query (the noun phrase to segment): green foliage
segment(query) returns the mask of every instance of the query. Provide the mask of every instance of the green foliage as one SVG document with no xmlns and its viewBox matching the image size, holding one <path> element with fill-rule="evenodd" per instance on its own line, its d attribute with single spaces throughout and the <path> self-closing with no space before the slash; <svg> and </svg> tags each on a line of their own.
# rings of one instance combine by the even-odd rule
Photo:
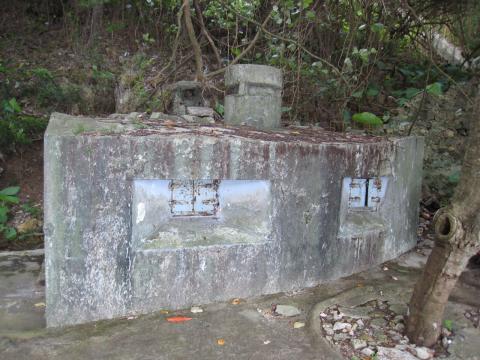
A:
<svg viewBox="0 0 480 360">
<path fill-rule="evenodd" d="M 126 24 L 122 22 L 114 21 L 113 21 L 109 23 L 108 24 L 105 29 L 108 32 L 112 34 L 116 32 L 118 32 L 126 28 Z"/>
<path fill-rule="evenodd" d="M 448 176 L 448 180 L 451 184 L 456 185 L 460 180 L 460 172 L 461 171 L 457 170 L 453 172 Z"/>
<path fill-rule="evenodd" d="M 260 4 L 260 0 L 232 0 L 228 1 L 228 6 L 226 6 L 225 2 L 220 0 L 215 0 L 211 1 L 208 1 L 202 15 L 206 18 L 207 22 L 215 26 L 219 26 L 225 30 L 232 29 L 239 25 L 244 27 L 249 23 L 244 20 L 238 18 L 237 14 L 245 18 L 254 18 L 254 14 Z M 243 29 L 241 33 L 244 33 Z M 246 35 L 245 33 L 240 35 Z"/>
<path fill-rule="evenodd" d="M 0 202 L 14 204 L 18 204 L 19 200 L 17 196 L 16 196 L 18 193 L 20 189 L 17 185 L 13 187 L 7 187 L 0 191 Z"/>
<path fill-rule="evenodd" d="M 0 191 L 0 231 L 4 236 L 8 240 L 13 240 L 17 235 L 16 229 L 7 225 L 8 219 L 8 214 L 10 210 L 10 205 L 19 203 L 19 199 L 17 195 L 20 189 L 18 186 L 14 186 L 5 188 Z"/>
<path fill-rule="evenodd" d="M 38 68 L 25 72 L 30 78 L 27 84 L 24 95 L 36 98 L 39 106 L 43 107 L 47 107 L 53 104 L 63 103 L 67 100 L 63 91 L 56 81 L 52 73 L 48 70 L 44 68 Z"/>
<path fill-rule="evenodd" d="M 86 127 L 82 124 L 77 124 L 77 126 L 72 131 L 74 135 L 79 135 L 87 131 Z"/>
<path fill-rule="evenodd" d="M 15 98 L 2 100 L 0 110 L 0 151 L 6 152 L 12 149 L 18 144 L 29 144 L 34 136 L 44 131 L 46 127 L 46 119 L 23 114 L 21 113 L 22 109 Z M 3 195 L 0 191 L 0 197 Z"/>
<path fill-rule="evenodd" d="M 92 65 L 92 79 L 98 82 L 109 82 L 114 80 L 116 76 L 112 73 L 108 71 L 99 69 L 100 68 L 96 65 Z"/>
<path fill-rule="evenodd" d="M 449 331 L 453 331 L 453 321 L 451 320 L 446 320 L 448 319 L 444 320 L 443 326 Z"/>
<path fill-rule="evenodd" d="M 155 39 L 148 33 L 144 33 L 143 35 L 142 33 L 142 41 L 144 46 L 149 46 L 155 43 Z"/>
<path fill-rule="evenodd" d="M 156 111 L 165 112 L 172 99 L 172 92 L 161 88 L 156 92 L 154 97 L 147 89 L 146 84 L 146 77 L 152 69 L 154 65 L 154 61 L 143 53 L 138 53 L 125 63 L 125 68 L 119 79 L 119 83 L 123 87 L 132 89 L 132 95 L 128 99 L 128 105 L 130 109 L 141 111 L 152 112 Z"/>
<path fill-rule="evenodd" d="M 35 205 L 30 202 L 27 202 L 21 205 L 21 209 L 25 212 L 29 214 L 33 217 L 36 218 L 40 217 L 40 216 L 42 212 L 41 208 Z"/>
<path fill-rule="evenodd" d="M 459 1 L 458 3 L 466 7 L 465 12 L 457 12 L 451 14 L 452 23 L 449 27 L 450 34 L 450 38 L 464 49 L 464 55 L 470 60 L 480 56 L 480 38 L 478 35 L 478 31 L 480 27 L 480 1 Z"/>
<path fill-rule="evenodd" d="M 376 97 L 380 92 L 380 90 L 378 86 L 374 84 L 370 85 L 369 85 L 366 92 L 366 96 L 369 97 Z"/>
<path fill-rule="evenodd" d="M 223 117 L 224 115 L 224 105 L 218 102 L 215 103 L 215 107 L 214 109 L 219 115 Z"/>
<path fill-rule="evenodd" d="M 360 124 L 375 127 L 373 126 L 378 126 L 383 125 L 383 122 L 379 117 L 372 113 L 368 112 L 365 112 L 361 113 L 357 113 L 352 116 L 352 120 L 355 122 Z"/>
<path fill-rule="evenodd" d="M 448 90 L 452 79 L 470 76 L 458 67 L 441 66 L 442 71 L 427 63 L 424 50 L 417 51 L 417 36 L 430 30 L 432 22 L 442 23 L 446 19 L 429 12 L 417 2 L 411 2 L 412 11 L 404 9 L 405 14 L 399 16 L 398 8 L 403 8 L 400 0 L 385 2 L 366 2 L 358 0 L 327 0 L 320 2 L 309 0 L 280 0 L 273 3 L 256 0 L 212 0 L 199 2 L 206 27 L 219 51 L 221 60 L 226 64 L 245 50 L 255 36 L 260 33 L 255 46 L 239 62 L 267 64 L 282 68 L 285 76 L 285 101 L 292 109 L 284 115 L 301 120 L 327 112 L 334 118 L 350 122 L 352 116 L 344 117 L 345 112 L 368 110 L 379 115 L 389 111 L 389 107 L 404 105 L 419 94 L 438 96 Z M 129 42 L 123 49 L 136 47 L 145 53 L 155 51 L 163 59 L 168 54 L 153 48 L 161 45 L 167 52 L 178 29 L 177 14 L 183 2 L 179 0 L 78 0 L 74 5 L 64 2 L 62 11 L 66 30 L 78 35 L 79 44 L 86 44 L 92 25 L 92 9 L 98 5 L 103 5 L 103 31 L 113 39 L 119 32 Z M 65 82 L 60 73 L 40 67 L 29 72 L 26 89 L 21 93 L 11 92 L 2 99 L 17 98 L 22 105 L 24 96 L 35 99 L 35 107 L 68 111 L 73 108 L 96 112 L 110 112 L 112 102 L 98 106 L 87 100 L 78 106 L 79 102 L 91 94 L 96 99 L 112 97 L 116 78 L 109 63 L 94 56 L 93 52 L 104 53 L 99 40 L 84 56 L 90 60 L 87 66 L 77 68 L 82 81 Z M 158 92 L 150 86 L 152 67 L 149 55 L 145 55 L 132 72 L 121 76 L 131 81 L 130 88 L 134 91 L 131 109 L 146 111 L 164 110 L 164 101 L 155 96 Z M 470 51 L 475 51 L 474 43 L 479 43 L 477 33 L 480 16 L 471 16 L 468 21 L 460 19 L 459 26 L 447 27 L 453 34 L 463 31 L 465 36 L 455 36 L 468 42 Z M 216 70 L 217 64 L 211 64 L 212 50 L 203 38 L 202 49 L 206 72 Z M 179 67 L 165 82 L 183 77 L 186 62 L 176 60 L 171 63 Z M 177 57 L 185 59 L 190 50 L 187 38 L 183 32 Z M 9 71 L 7 66 L 0 63 L 0 76 Z M 155 59 L 155 70 L 161 69 L 165 65 Z M 194 19 L 200 16 L 190 1 Z M 258 27 L 270 15 L 262 32 Z M 199 33 L 199 21 L 194 21 L 195 30 Z M 17 86 L 12 78 L 9 88 Z M 425 24 L 421 19 L 428 19 Z"/>
<path fill-rule="evenodd" d="M 38 77 L 38 78 L 46 80 L 53 80 L 54 76 L 52 74 L 48 69 L 42 68 L 36 68 L 31 71 L 31 74 Z"/>
<path fill-rule="evenodd" d="M 21 112 L 21 108 L 16 99 L 14 98 L 9 99 L 11 100 L 4 100 L 2 104 L 3 108 L 3 111 L 6 113 L 13 114 Z"/>
<path fill-rule="evenodd" d="M 442 84 L 438 82 L 434 82 L 436 83 L 431 84 L 426 87 L 426 92 L 433 95 L 443 95 Z"/>
<path fill-rule="evenodd" d="M 80 91 L 79 87 L 64 81 L 63 83 L 59 82 L 56 76 L 48 69 L 40 67 L 29 69 L 24 67 L 23 64 L 15 65 L 0 62 L 0 95 L 0 116 L 7 113 L 12 114 L 20 114 L 22 111 L 20 104 L 24 99 L 28 99 L 28 103 L 38 110 L 42 109 L 49 110 L 53 109 L 67 111 L 74 104 L 80 102 Z M 32 119 L 25 120 L 30 123 Z"/>
</svg>

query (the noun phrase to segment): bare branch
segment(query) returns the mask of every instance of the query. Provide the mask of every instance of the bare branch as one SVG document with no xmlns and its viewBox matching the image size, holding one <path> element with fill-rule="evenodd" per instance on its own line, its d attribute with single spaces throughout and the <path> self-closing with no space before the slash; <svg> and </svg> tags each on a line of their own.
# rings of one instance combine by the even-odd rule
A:
<svg viewBox="0 0 480 360">
<path fill-rule="evenodd" d="M 174 41 L 173 45 L 172 54 L 168 62 L 151 81 L 153 87 L 156 88 L 159 82 L 160 82 L 164 72 L 168 69 L 175 60 L 178 49 L 179 44 L 179 40 L 181 32 L 182 26 L 181 22 L 183 14 L 183 10 L 184 6 L 182 5 L 179 10 L 177 14 L 177 32 Z"/>
<path fill-rule="evenodd" d="M 193 2 L 197 16 L 200 26 L 202 34 L 203 34 L 209 43 L 212 50 L 215 56 L 218 66 L 220 67 L 222 66 L 222 62 L 221 58 L 220 53 L 213 40 L 210 34 L 206 28 L 203 17 L 201 8 L 199 4 L 198 0 L 193 0 Z"/>
<path fill-rule="evenodd" d="M 230 62 L 228 66 L 217 70 L 210 73 L 205 77 L 210 78 L 223 73 L 224 72 L 231 66 L 234 65 L 240 61 L 254 46 L 260 37 L 261 31 L 262 33 L 261 29 L 267 24 L 270 19 L 273 12 L 273 9 L 267 16 L 263 22 L 262 24 L 257 24 L 261 27 L 260 28 L 257 32 L 252 40 L 249 44 L 235 59 Z"/>
<path fill-rule="evenodd" d="M 340 78 L 344 82 L 347 87 L 349 87 L 349 84 L 339 69 L 334 65 L 317 55 L 316 55 L 310 51 L 304 46 L 297 41 L 293 39 L 282 36 L 278 34 L 275 34 L 267 30 L 265 27 L 268 21 L 271 16 L 273 11 L 269 14 L 266 20 L 261 24 L 254 20 L 246 17 L 239 13 L 234 9 L 227 4 L 225 2 L 224 5 L 228 7 L 235 12 L 237 16 L 241 18 L 258 26 L 259 30 L 269 36 L 288 42 L 295 44 L 297 47 L 310 56 L 314 59 L 324 64 L 333 70 Z M 209 77 L 217 75 L 217 71 L 212 73 L 208 74 Z M 234 64 L 235 59 L 229 66 Z M 249 47 L 245 50 L 250 50 L 250 44 Z M 257 36 L 260 31 L 256 34 L 256 38 Z M 243 51 L 239 56 L 243 54 Z"/>
</svg>

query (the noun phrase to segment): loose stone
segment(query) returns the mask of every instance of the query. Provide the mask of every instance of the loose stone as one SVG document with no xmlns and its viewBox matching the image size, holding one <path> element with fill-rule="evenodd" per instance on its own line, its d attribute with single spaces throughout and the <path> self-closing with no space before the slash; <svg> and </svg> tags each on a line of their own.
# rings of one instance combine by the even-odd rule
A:
<svg viewBox="0 0 480 360">
<path fill-rule="evenodd" d="M 293 324 L 293 328 L 296 329 L 302 328 L 305 327 L 305 323 L 303 322 L 296 322 Z"/>
<path fill-rule="evenodd" d="M 352 345 L 355 350 L 359 350 L 364 348 L 368 346 L 367 345 L 366 341 L 359 339 L 353 339 L 352 341 Z"/>
<path fill-rule="evenodd" d="M 415 354 L 419 359 L 423 360 L 427 360 L 433 358 L 433 354 L 434 355 L 431 349 L 424 347 L 417 347 L 415 350 Z"/>
<path fill-rule="evenodd" d="M 333 336 L 333 340 L 338 342 L 341 341 L 348 339 L 350 337 L 345 333 L 338 333 Z"/>
<path fill-rule="evenodd" d="M 275 312 L 279 314 L 280 315 L 287 317 L 297 316 L 297 315 L 301 314 L 300 310 L 297 308 L 293 306 L 289 305 L 277 305 Z"/>
<path fill-rule="evenodd" d="M 418 360 L 416 357 L 407 351 L 405 351 L 394 348 L 378 347 L 377 358 L 379 360 Z"/>
<path fill-rule="evenodd" d="M 362 349 L 361 353 L 366 356 L 369 357 L 370 357 L 374 354 L 374 350 L 370 348 L 366 347 L 367 348 Z"/>
<path fill-rule="evenodd" d="M 333 330 L 331 326 L 327 327 L 324 326 L 324 328 L 326 335 L 331 336 L 333 336 L 335 332 Z"/>
<path fill-rule="evenodd" d="M 351 325 L 349 323 L 341 322 L 336 322 L 333 326 L 333 330 L 336 331 L 338 331 L 346 329 L 351 328 Z"/>
<path fill-rule="evenodd" d="M 378 327 L 376 328 L 382 327 L 386 325 L 386 321 L 382 318 L 376 318 L 372 320 L 371 323 L 370 323 L 373 328 Z"/>
</svg>

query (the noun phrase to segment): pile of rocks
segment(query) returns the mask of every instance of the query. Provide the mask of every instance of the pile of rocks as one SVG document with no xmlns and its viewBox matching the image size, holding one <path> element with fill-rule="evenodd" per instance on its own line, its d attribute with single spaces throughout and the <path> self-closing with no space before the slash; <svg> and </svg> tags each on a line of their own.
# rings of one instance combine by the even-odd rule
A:
<svg viewBox="0 0 480 360">
<path fill-rule="evenodd" d="M 325 338 L 340 349 L 347 358 L 369 359 L 374 357 L 379 360 L 383 359 L 387 360 L 403 359 L 401 360 L 429 359 L 445 353 L 445 349 L 451 342 L 452 333 L 445 329 L 442 334 L 444 349 L 431 349 L 410 344 L 408 337 L 404 336 L 405 326 L 405 317 L 401 314 L 406 312 L 406 305 L 400 304 L 390 304 L 386 301 L 374 300 L 360 306 L 351 308 L 335 306 L 330 307 L 320 314 L 321 321 Z"/>
</svg>

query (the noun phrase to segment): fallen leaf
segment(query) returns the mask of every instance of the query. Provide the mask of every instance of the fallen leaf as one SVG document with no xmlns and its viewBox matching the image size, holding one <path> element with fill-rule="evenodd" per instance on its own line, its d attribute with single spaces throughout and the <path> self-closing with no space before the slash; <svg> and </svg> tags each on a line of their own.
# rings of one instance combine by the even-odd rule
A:
<svg viewBox="0 0 480 360">
<path fill-rule="evenodd" d="M 40 221 L 34 218 L 30 218 L 25 221 L 17 226 L 16 226 L 18 234 L 24 234 L 33 232 L 38 229 L 42 225 Z"/>
<path fill-rule="evenodd" d="M 171 120 L 165 120 L 163 123 L 163 125 L 170 128 L 175 126 L 176 124 L 176 122 Z"/>
<path fill-rule="evenodd" d="M 173 323 L 178 323 L 187 321 L 192 320 L 192 318 L 183 316 L 173 316 L 175 317 L 171 317 L 167 318 L 167 321 Z"/>
<path fill-rule="evenodd" d="M 271 343 L 271 341 L 270 340 L 266 340 L 262 343 L 266 345 L 267 345 Z"/>
<path fill-rule="evenodd" d="M 217 344 L 221 346 L 223 346 L 225 344 L 225 340 L 222 338 L 218 339 L 217 340 Z"/>
<path fill-rule="evenodd" d="M 160 313 L 163 314 L 167 314 L 170 312 L 167 310 L 160 310 Z"/>
<path fill-rule="evenodd" d="M 295 329 L 297 329 L 305 327 L 305 323 L 304 322 L 300 322 L 296 321 L 298 322 L 294 322 L 293 327 Z"/>
<path fill-rule="evenodd" d="M 127 320 L 132 320 L 137 318 L 137 316 L 129 316 L 128 315 Z"/>
<path fill-rule="evenodd" d="M 38 302 L 40 303 L 35 303 L 34 306 L 37 307 L 44 307 L 47 305 L 43 302 Z"/>
<path fill-rule="evenodd" d="M 236 305 L 240 304 L 241 300 L 238 298 L 236 298 L 232 300 L 231 303 L 232 305 Z"/>
</svg>

